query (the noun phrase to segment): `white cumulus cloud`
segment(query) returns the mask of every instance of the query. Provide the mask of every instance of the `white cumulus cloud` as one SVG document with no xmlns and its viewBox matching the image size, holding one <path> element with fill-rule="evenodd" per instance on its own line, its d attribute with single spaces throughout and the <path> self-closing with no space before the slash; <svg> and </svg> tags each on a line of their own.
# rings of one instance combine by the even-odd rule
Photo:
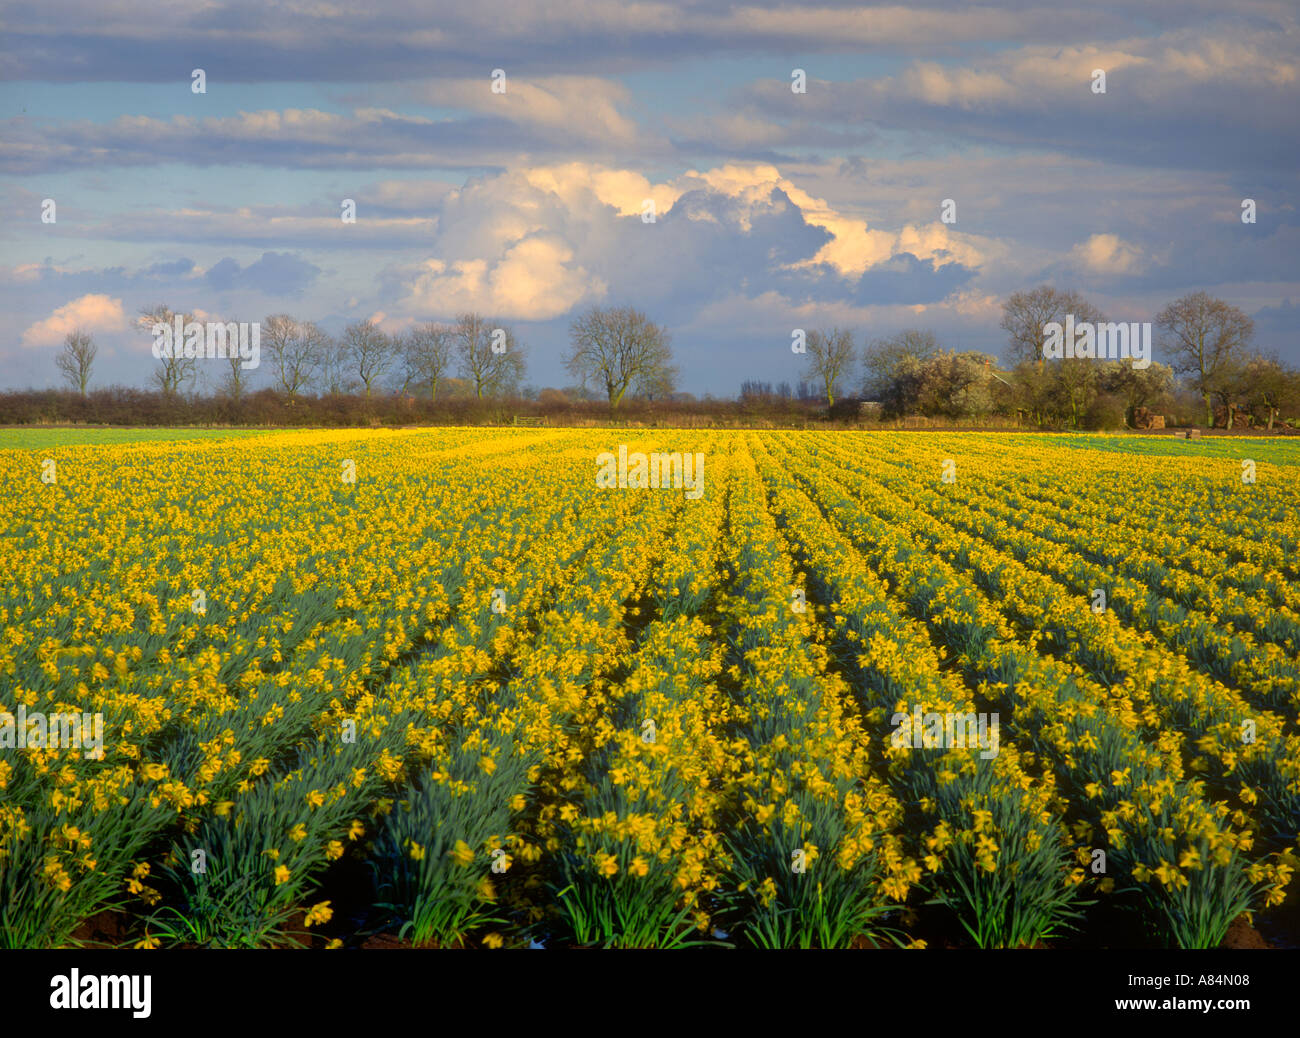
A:
<svg viewBox="0 0 1300 1038">
<path fill-rule="evenodd" d="M 50 316 L 29 326 L 22 335 L 21 346 L 32 348 L 47 347 L 61 343 L 69 332 L 78 329 L 88 332 L 117 332 L 125 330 L 128 326 L 121 299 L 101 294 L 87 294 L 55 309 Z"/>
<path fill-rule="evenodd" d="M 1140 249 L 1122 240 L 1115 234 L 1105 233 L 1093 235 L 1072 249 L 1070 253 L 1076 264 L 1092 272 L 1103 274 L 1126 274 L 1139 272 L 1143 256 Z"/>
</svg>

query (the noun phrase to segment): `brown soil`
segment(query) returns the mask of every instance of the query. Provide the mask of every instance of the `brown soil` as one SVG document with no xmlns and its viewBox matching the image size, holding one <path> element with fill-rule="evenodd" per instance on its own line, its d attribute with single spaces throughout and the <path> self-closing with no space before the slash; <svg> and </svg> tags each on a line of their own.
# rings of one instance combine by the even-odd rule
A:
<svg viewBox="0 0 1300 1038">
<path fill-rule="evenodd" d="M 409 949 L 414 947 L 409 940 L 399 938 L 393 934 L 376 934 L 365 939 L 358 947 L 365 949 Z"/>
<path fill-rule="evenodd" d="M 1256 928 L 1248 923 L 1244 915 L 1237 918 L 1230 926 L 1227 934 L 1219 947 L 1231 949 L 1269 949 L 1274 947 Z"/>
<path fill-rule="evenodd" d="M 83 921 L 72 934 L 73 941 L 90 946 L 102 946 L 119 947 L 128 941 L 131 917 L 125 913 L 107 910 L 99 913 Z"/>
</svg>

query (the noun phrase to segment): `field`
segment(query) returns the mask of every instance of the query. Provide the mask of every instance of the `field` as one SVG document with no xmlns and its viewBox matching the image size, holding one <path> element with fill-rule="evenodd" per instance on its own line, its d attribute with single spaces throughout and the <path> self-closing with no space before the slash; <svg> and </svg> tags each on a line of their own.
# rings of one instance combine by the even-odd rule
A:
<svg viewBox="0 0 1300 1038">
<path fill-rule="evenodd" d="M 171 442 L 223 438 L 239 438 L 265 435 L 261 430 L 134 427 L 112 428 L 83 426 L 79 427 L 29 428 L 0 428 L 0 449 L 66 446 L 81 444 L 116 444 L 161 441 Z"/>
<path fill-rule="evenodd" d="M 1294 911 L 1300 811 L 1300 446 L 1277 440 L 950 434 L 455 430 L 301 432 L 89 444 L 59 433 L 1 450 L 0 622 L 0 947 L 47 947 L 99 941 L 136 947 L 401 944 L 455 946 L 1217 946 L 1234 927 Z M 597 485 L 629 453 L 682 452 L 698 461 L 679 490 Z"/>
</svg>

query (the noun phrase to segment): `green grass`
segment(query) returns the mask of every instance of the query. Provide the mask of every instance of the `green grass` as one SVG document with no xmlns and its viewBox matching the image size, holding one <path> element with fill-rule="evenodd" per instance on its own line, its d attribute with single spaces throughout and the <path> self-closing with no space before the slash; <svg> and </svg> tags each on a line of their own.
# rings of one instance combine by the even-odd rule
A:
<svg viewBox="0 0 1300 1038">
<path fill-rule="evenodd" d="M 1137 436 L 1128 435 L 1068 434 L 1043 437 L 1044 441 L 1053 445 L 1074 449 L 1093 450 L 1151 456 L 1252 459 L 1260 463 L 1300 466 L 1300 438 L 1290 438 L 1255 436 L 1206 436 L 1199 440 L 1184 440 L 1171 435 Z"/>
<path fill-rule="evenodd" d="M 242 437 L 265 435 L 269 430 L 255 429 L 214 429 L 142 427 L 138 428 L 74 427 L 40 427 L 36 428 L 0 428 L 0 449 L 26 449 L 86 445 L 131 443 L 164 440 L 174 441 Z"/>
</svg>

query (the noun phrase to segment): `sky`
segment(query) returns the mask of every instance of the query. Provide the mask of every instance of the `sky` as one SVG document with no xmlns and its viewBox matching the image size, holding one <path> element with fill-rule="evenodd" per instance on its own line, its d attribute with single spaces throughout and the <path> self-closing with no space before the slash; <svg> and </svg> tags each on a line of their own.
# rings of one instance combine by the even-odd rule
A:
<svg viewBox="0 0 1300 1038">
<path fill-rule="evenodd" d="M 251 322 L 285 312 L 338 334 L 349 321 L 372 320 L 391 333 L 472 310 L 509 325 L 528 351 L 528 382 L 537 387 L 571 384 L 563 364 L 572 319 L 593 306 L 633 305 L 669 331 L 683 391 L 731 397 L 745 379 L 798 382 L 804 359 L 790 351 L 793 328 L 850 328 L 860 344 L 910 328 L 932 329 L 945 347 L 1003 353 L 1002 301 L 1045 282 L 1081 293 L 1113 320 L 1150 321 L 1169 302 L 1197 290 L 1225 299 L 1255 319 L 1255 347 L 1300 365 L 1300 10 L 1292 0 L 956 3 L 738 2 L 372 0 L 363 6 L 320 0 L 44 0 L 0 3 L 0 311 L 0 389 L 59 385 L 55 357 L 69 329 L 90 331 L 100 349 L 93 384 L 148 385 L 153 368 L 152 337 L 135 325 L 141 308 L 161 304 L 210 319 Z M 1254 200 L 1255 222 L 1243 222 L 1243 200 Z M 355 203 L 355 223 L 342 220 L 344 199 Z"/>
</svg>

